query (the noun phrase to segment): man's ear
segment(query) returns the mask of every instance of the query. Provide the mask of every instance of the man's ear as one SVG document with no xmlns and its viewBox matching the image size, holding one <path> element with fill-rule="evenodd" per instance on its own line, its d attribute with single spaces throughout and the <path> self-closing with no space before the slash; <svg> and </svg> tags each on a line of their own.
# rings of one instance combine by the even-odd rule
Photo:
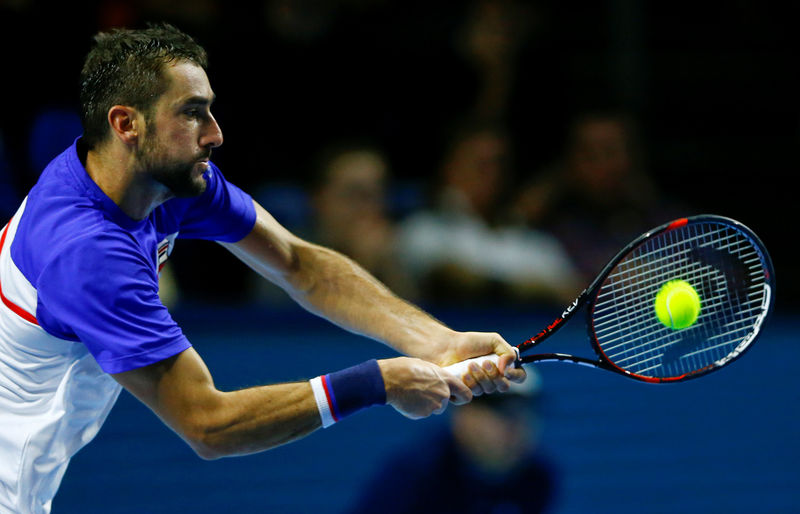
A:
<svg viewBox="0 0 800 514">
<path fill-rule="evenodd" d="M 138 141 L 143 121 L 139 112 L 134 108 L 128 106 L 118 105 L 113 105 L 108 112 L 108 120 L 112 133 L 117 138 L 127 145 L 135 145 Z"/>
</svg>

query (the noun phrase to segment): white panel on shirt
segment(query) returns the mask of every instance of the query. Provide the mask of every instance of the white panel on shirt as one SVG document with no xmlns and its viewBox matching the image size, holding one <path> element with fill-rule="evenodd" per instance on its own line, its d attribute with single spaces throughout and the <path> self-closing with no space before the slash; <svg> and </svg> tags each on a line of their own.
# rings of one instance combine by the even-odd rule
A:
<svg viewBox="0 0 800 514">
<path fill-rule="evenodd" d="M 22 203 L 16 214 L 13 217 L 10 223 L 3 248 L 2 254 L 0 254 L 0 282 L 4 294 L 6 298 L 27 312 L 35 315 L 37 303 L 37 296 L 36 291 L 30 283 L 17 268 L 12 261 L 10 255 L 10 247 L 15 235 L 27 202 L 27 197 Z"/>
<path fill-rule="evenodd" d="M 53 337 L 38 326 L 25 320 L 0 302 L 0 428 L 0 512 L 31 513 L 48 513 L 54 496 L 66 470 L 70 458 L 96 435 L 121 391 L 121 387 L 108 375 L 104 373 L 83 344 Z M 36 315 L 37 293 L 10 257 L 10 248 L 26 206 L 24 201 L 8 229 L 0 260 L 0 283 L 5 297 L 29 313 Z"/>
</svg>

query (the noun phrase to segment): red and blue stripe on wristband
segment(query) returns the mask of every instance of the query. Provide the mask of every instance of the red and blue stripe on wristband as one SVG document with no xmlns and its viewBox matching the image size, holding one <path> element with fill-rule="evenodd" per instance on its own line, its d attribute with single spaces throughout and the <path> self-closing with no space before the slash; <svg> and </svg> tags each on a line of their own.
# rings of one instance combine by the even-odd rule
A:
<svg viewBox="0 0 800 514">
<path fill-rule="evenodd" d="M 382 405 L 386 403 L 386 395 L 384 382 L 377 361 L 373 359 L 349 368 L 317 377 L 310 381 L 320 415 L 323 427 L 327 427 L 354 413 L 373 405 Z"/>
</svg>

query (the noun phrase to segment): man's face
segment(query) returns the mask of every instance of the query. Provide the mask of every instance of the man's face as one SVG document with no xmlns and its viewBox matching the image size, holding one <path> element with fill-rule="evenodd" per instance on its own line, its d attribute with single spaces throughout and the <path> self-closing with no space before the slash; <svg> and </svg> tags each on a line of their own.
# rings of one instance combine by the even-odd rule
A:
<svg viewBox="0 0 800 514">
<path fill-rule="evenodd" d="M 207 168 L 212 149 L 222 144 L 222 133 L 210 110 L 214 95 L 205 72 L 201 67 L 186 61 L 179 61 L 166 65 L 165 74 L 168 81 L 168 89 L 158 100 L 146 120 L 144 137 L 137 153 L 141 170 L 179 197 L 196 196 L 203 193 L 207 185 L 203 175 Z"/>
</svg>

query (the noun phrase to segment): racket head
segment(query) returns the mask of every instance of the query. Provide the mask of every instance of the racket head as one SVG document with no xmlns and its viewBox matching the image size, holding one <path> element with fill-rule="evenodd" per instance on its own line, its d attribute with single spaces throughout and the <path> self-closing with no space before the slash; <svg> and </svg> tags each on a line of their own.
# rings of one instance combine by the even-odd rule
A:
<svg viewBox="0 0 800 514">
<path fill-rule="evenodd" d="M 735 220 L 715 215 L 700 215 L 673 221 L 656 228 L 634 240 L 615 257 L 588 289 L 587 325 L 591 343 L 603 367 L 632 378 L 652 383 L 675 382 L 698 377 L 720 368 L 739 358 L 753 344 L 773 306 L 775 282 L 773 266 L 767 250 L 753 231 Z M 663 285 L 672 280 L 685 280 L 696 290 L 701 300 L 700 313 L 696 322 L 689 327 L 677 330 L 667 327 L 658 320 L 654 308 L 656 295 Z"/>
</svg>

